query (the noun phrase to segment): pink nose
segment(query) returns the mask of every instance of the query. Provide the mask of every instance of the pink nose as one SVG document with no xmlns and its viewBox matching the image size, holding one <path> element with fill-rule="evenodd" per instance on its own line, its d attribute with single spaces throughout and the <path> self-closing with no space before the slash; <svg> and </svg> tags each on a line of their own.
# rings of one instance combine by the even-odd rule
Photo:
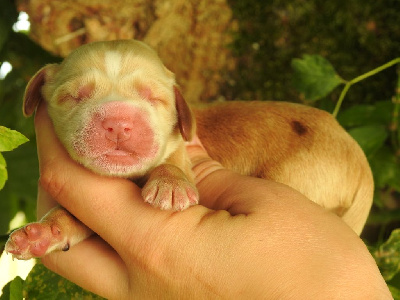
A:
<svg viewBox="0 0 400 300">
<path fill-rule="evenodd" d="M 127 121 L 115 119 L 107 119 L 102 122 L 102 125 L 105 130 L 105 134 L 106 138 L 112 141 L 116 142 L 120 142 L 128 140 L 130 138 L 132 129 L 133 128 L 133 124 L 131 121 Z"/>
</svg>

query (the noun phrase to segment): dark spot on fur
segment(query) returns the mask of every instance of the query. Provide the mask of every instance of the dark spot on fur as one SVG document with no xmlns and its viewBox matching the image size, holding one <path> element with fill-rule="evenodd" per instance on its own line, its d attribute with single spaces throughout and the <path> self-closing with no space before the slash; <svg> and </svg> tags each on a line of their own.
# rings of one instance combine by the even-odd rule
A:
<svg viewBox="0 0 400 300">
<path fill-rule="evenodd" d="M 70 246 L 68 242 L 62 249 L 63 252 L 64 250 L 64 252 L 69 250 L 70 248 Z"/>
<path fill-rule="evenodd" d="M 292 128 L 295 133 L 300 136 L 302 136 L 306 134 L 307 132 L 307 128 L 301 122 L 294 120 L 291 123 Z"/>
</svg>

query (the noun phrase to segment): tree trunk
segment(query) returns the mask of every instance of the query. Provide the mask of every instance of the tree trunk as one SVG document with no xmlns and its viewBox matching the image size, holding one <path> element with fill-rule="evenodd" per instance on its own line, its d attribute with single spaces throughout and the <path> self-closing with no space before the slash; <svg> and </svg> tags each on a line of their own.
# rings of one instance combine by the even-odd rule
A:
<svg viewBox="0 0 400 300">
<path fill-rule="evenodd" d="M 91 0 L 77 0 L 73 1 L 53 0 L 18 0 L 18 9 L 27 12 L 30 18 L 31 26 L 30 37 L 47 50 L 53 53 L 64 57 L 80 45 L 94 41 L 122 39 L 137 39 L 145 42 L 157 50 L 161 58 L 169 69 L 175 73 L 184 95 L 188 101 L 206 101 L 217 98 L 219 94 L 219 87 L 224 83 L 224 74 L 235 68 L 235 62 L 227 46 L 230 42 L 230 36 L 229 31 L 233 30 L 232 12 L 225 0 L 115 0 L 111 1 Z"/>
</svg>

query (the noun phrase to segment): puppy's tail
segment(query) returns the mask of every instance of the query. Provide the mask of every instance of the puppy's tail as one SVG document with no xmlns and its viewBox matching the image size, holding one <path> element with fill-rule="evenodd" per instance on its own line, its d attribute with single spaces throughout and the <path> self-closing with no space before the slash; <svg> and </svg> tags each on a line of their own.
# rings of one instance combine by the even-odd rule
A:
<svg viewBox="0 0 400 300">
<path fill-rule="evenodd" d="M 350 207 L 344 214 L 342 218 L 359 236 L 363 229 L 369 214 L 373 201 L 374 185 L 372 173 L 367 163 L 365 167 L 360 170 L 359 184 L 358 188 L 355 193 L 352 205 Z"/>
</svg>

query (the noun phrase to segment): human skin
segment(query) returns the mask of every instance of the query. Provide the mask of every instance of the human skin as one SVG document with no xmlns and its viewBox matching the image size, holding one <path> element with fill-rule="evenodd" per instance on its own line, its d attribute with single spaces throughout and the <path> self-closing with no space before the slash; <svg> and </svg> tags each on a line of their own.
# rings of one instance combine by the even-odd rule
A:
<svg viewBox="0 0 400 300">
<path fill-rule="evenodd" d="M 81 286 L 108 299 L 220 299 L 393 299 L 373 259 L 363 242 L 340 218 L 326 211 L 289 187 L 270 181 L 242 176 L 224 169 L 216 162 L 211 160 L 200 146 L 195 143 L 187 147 L 193 162 L 201 203 L 181 212 L 161 211 L 143 202 L 138 186 L 126 179 L 105 177 L 94 174 L 71 160 L 56 138 L 44 104 L 38 108 L 35 119 L 41 175 L 39 183 L 38 212 L 39 218 L 58 202 L 85 224 L 98 234 L 78 244 L 67 252 L 56 252 L 41 258 L 47 267 Z"/>
</svg>

